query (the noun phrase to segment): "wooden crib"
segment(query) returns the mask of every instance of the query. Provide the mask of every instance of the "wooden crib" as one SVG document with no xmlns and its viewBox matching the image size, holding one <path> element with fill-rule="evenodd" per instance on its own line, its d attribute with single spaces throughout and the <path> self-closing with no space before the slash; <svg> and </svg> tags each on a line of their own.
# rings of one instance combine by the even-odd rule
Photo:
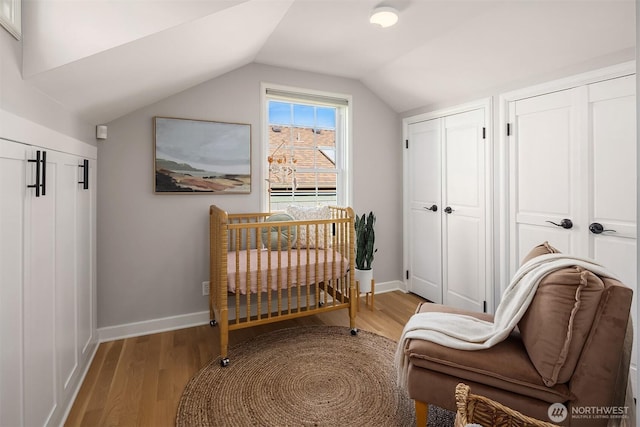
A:
<svg viewBox="0 0 640 427">
<path fill-rule="evenodd" d="M 341 309 L 348 309 L 351 333 L 356 334 L 355 320 L 357 307 L 357 298 L 355 282 L 355 245 L 354 214 L 352 208 L 330 207 L 330 219 L 271 221 L 271 213 L 228 214 L 213 204 L 210 208 L 210 294 L 209 301 L 211 326 L 220 326 L 220 362 L 222 366 L 228 366 L 228 331 Z"/>
</svg>

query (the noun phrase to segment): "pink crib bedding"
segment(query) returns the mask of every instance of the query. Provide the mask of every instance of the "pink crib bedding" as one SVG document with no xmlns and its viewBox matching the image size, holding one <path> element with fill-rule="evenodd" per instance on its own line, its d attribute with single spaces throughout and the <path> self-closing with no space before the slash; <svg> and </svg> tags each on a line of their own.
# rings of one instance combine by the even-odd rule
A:
<svg viewBox="0 0 640 427">
<path fill-rule="evenodd" d="M 266 292 L 269 284 L 272 290 L 279 290 L 278 280 L 281 282 L 280 289 L 286 289 L 289 283 L 293 286 L 313 284 L 319 282 L 325 282 L 345 276 L 349 268 L 349 261 L 338 252 L 330 248 L 325 255 L 325 249 L 309 249 L 308 254 L 306 249 L 292 249 L 290 253 L 291 259 L 289 270 L 289 253 L 285 251 L 270 251 L 262 249 L 253 249 L 249 251 L 230 251 L 227 255 L 227 279 L 229 292 L 235 293 L 238 286 L 242 296 L 247 293 L 247 283 L 250 283 L 250 293 L 256 293 L 258 288 L 258 278 L 260 278 L 260 284 L 261 292 Z M 258 268 L 258 258 L 260 258 L 260 272 Z M 280 258 L 280 269 L 278 269 L 278 262 Z M 267 279 L 271 276 L 270 283 Z M 269 251 L 271 254 L 269 263 Z M 249 257 L 249 264 L 246 262 Z"/>
</svg>

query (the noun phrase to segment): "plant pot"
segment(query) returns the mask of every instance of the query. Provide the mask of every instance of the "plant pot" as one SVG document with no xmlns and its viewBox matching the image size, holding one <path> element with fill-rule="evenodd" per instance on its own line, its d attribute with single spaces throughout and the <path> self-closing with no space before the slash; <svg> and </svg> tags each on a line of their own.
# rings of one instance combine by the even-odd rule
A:
<svg viewBox="0 0 640 427">
<path fill-rule="evenodd" d="M 359 289 L 360 293 L 366 293 L 371 292 L 371 285 L 373 278 L 373 269 L 366 270 L 362 270 L 355 268 L 355 279 L 359 284 Z"/>
</svg>

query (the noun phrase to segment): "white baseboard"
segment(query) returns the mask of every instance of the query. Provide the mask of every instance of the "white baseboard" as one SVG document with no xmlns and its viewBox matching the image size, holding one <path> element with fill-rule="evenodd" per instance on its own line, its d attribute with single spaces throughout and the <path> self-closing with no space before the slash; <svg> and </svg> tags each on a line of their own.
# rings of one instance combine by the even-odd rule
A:
<svg viewBox="0 0 640 427">
<path fill-rule="evenodd" d="M 63 413 L 60 425 L 61 427 L 65 425 L 67 419 L 79 392 L 83 384 L 90 367 L 91 367 L 99 346 L 99 342 L 91 342 L 92 349 L 90 350 L 90 354 L 79 377 L 75 383 L 72 394 L 70 398 L 66 403 L 66 407 Z"/>
<path fill-rule="evenodd" d="M 407 291 L 405 288 L 404 282 L 399 280 L 395 280 L 397 281 L 392 281 L 379 283 L 375 283 L 375 293 L 377 294 L 395 291 L 398 290 L 402 291 L 406 293 Z"/>
<path fill-rule="evenodd" d="M 209 310 L 205 311 L 156 319 L 152 319 L 138 322 L 101 328 L 98 328 L 98 332 L 99 342 L 104 342 L 156 333 L 202 325 L 209 323 Z"/>
<path fill-rule="evenodd" d="M 208 311 L 199 312 L 154 319 L 131 323 L 100 328 L 97 329 L 99 342 L 106 342 L 126 338 L 146 335 L 208 324 L 210 319 Z M 375 284 L 375 293 L 377 294 L 399 290 L 406 292 L 403 281 L 396 281 L 383 282 Z"/>
</svg>

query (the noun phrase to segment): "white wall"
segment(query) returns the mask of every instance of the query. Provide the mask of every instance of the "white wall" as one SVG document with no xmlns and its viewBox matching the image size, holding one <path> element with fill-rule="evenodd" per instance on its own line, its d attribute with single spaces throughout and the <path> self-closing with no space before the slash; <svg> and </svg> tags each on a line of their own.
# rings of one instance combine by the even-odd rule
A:
<svg viewBox="0 0 640 427">
<path fill-rule="evenodd" d="M 260 176 L 260 83 L 265 82 L 349 94 L 353 96 L 353 170 L 349 171 L 354 187 L 353 207 L 359 213 L 372 210 L 377 214 L 377 245 L 379 249 L 374 264 L 376 282 L 400 280 L 402 273 L 401 154 L 401 123 L 396 113 L 360 83 L 352 80 L 256 64 L 250 64 L 118 119 L 108 124 L 109 140 L 99 143 L 98 182 L 98 326 L 102 328 L 135 322 L 205 311 L 208 307 L 208 299 L 201 294 L 201 282 L 208 280 L 208 207 L 215 203 L 230 212 L 260 211 L 260 198 L 258 182 Z M 255 185 L 250 195 L 154 195 L 153 139 L 152 118 L 157 115 L 163 116 L 247 123 L 252 124 L 252 172 Z"/>
<path fill-rule="evenodd" d="M 94 126 L 83 122 L 73 113 L 37 89 L 27 81 L 22 79 L 22 43 L 14 38 L 2 28 L 0 28 L 0 109 L 21 117 L 66 135 L 95 145 Z M 0 136 L 2 136 L 2 123 L 0 123 Z"/>
</svg>

